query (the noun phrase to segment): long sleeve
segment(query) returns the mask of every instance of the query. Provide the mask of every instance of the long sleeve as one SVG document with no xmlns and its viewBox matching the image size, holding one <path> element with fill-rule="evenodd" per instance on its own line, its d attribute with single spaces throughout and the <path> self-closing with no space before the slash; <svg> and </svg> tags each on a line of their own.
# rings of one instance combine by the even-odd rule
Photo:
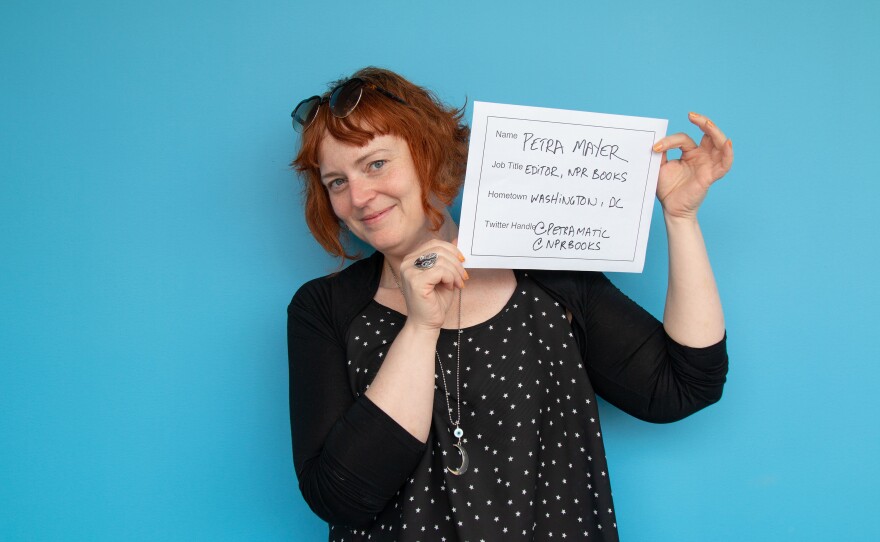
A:
<svg viewBox="0 0 880 542">
<path fill-rule="evenodd" d="M 531 272 L 560 297 L 573 314 L 573 326 L 589 377 L 598 395 L 631 415 L 648 422 L 665 423 L 682 419 L 719 400 L 725 383 L 728 364 L 725 336 L 719 343 L 705 348 L 693 348 L 678 344 L 667 335 L 661 322 L 623 294 L 602 273 L 557 273 L 555 277 L 548 273 Z"/>
<path fill-rule="evenodd" d="M 364 396 L 356 397 L 349 383 L 344 346 L 338 338 L 331 317 L 332 297 L 330 291 L 313 280 L 298 291 L 288 308 L 288 333 L 291 425 L 294 463 L 303 497 L 317 515 L 331 524 L 353 527 L 368 525 L 402 486 L 424 453 L 425 447 Z"/>
</svg>

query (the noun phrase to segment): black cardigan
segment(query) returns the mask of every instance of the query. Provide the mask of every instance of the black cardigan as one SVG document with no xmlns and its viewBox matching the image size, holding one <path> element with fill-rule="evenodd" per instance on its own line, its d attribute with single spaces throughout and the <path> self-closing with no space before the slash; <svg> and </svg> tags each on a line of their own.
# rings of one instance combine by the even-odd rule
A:
<svg viewBox="0 0 880 542">
<path fill-rule="evenodd" d="M 299 288 L 288 308 L 290 408 L 294 463 L 303 497 L 315 513 L 333 525 L 367 526 L 408 478 L 426 447 L 350 385 L 345 349 L 349 324 L 372 300 L 378 288 L 384 258 L 377 252 L 340 272 L 310 281 Z M 727 372 L 726 338 L 707 348 L 691 348 L 678 344 L 667 335 L 661 323 L 614 287 L 601 272 L 533 271 L 527 273 L 572 315 L 572 327 L 586 371 L 597 394 L 622 410 L 645 421 L 660 423 L 677 421 L 719 400 Z"/>
</svg>

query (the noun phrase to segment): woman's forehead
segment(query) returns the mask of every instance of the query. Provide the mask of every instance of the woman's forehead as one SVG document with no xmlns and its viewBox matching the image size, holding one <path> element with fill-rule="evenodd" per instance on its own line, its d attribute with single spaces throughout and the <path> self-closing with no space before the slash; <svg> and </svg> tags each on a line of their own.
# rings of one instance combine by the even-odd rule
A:
<svg viewBox="0 0 880 542">
<path fill-rule="evenodd" d="M 400 151 L 408 146 L 406 142 L 398 136 L 389 134 L 381 135 L 375 135 L 363 145 L 358 145 L 339 140 L 328 133 L 324 134 L 318 147 L 318 157 L 319 167 L 323 170 L 340 162 L 344 163 L 354 161 L 363 156 L 380 149 L 386 149 L 392 151 Z"/>
</svg>

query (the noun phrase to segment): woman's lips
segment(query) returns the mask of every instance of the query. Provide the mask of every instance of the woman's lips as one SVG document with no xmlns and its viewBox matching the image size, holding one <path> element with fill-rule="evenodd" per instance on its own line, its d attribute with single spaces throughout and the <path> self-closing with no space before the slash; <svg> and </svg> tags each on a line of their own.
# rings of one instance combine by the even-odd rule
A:
<svg viewBox="0 0 880 542">
<path fill-rule="evenodd" d="M 360 220 L 366 224 L 371 224 L 376 222 L 386 215 L 394 206 L 389 206 L 389 207 L 378 212 L 367 215 Z"/>
</svg>

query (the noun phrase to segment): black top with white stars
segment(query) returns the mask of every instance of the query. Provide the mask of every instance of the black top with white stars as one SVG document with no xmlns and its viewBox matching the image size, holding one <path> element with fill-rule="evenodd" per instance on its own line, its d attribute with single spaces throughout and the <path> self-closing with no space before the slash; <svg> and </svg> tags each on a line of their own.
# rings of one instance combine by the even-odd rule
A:
<svg viewBox="0 0 880 542">
<path fill-rule="evenodd" d="M 594 393 L 631 415 L 648 422 L 668 423 L 690 415 L 721 399 L 728 366 L 726 338 L 704 349 L 681 345 L 668 336 L 661 322 L 623 294 L 602 273 L 534 270 L 528 272 L 513 270 L 519 287 L 505 308 L 489 321 L 465 330 L 462 342 L 462 443 L 471 460 L 469 470 L 459 478 L 445 471 L 462 461 L 451 434 L 442 378 L 438 378 L 432 432 L 423 444 L 363 395 L 406 318 L 373 301 L 385 267 L 382 253 L 376 252 L 340 271 L 302 284 L 288 306 L 290 413 L 294 465 L 303 499 L 330 526 L 330 540 L 489 540 L 512 537 L 540 540 L 558 538 L 617 539 L 617 535 Z M 454 371 L 455 331 L 442 332 L 437 347 L 446 371 Z M 450 372 L 447 379 L 456 405 L 454 381 Z M 572 320 L 563 317 L 563 309 L 570 312 Z"/>
<path fill-rule="evenodd" d="M 607 465 L 593 387 L 582 364 L 565 310 L 525 274 L 518 276 L 518 288 L 503 310 L 490 320 L 463 330 L 461 337 L 461 427 L 464 431 L 462 445 L 470 459 L 469 470 L 457 477 L 446 470 L 459 467 L 462 459 L 456 447 L 444 392 L 448 391 L 454 418 L 457 401 L 455 382 L 457 330 L 442 330 L 437 347 L 449 388 L 445 391 L 439 363 L 436 368 L 433 424 L 425 454 L 406 482 L 369 528 L 355 530 L 331 525 L 330 540 L 416 541 L 420 540 L 465 541 L 580 539 L 610 541 L 618 538 Z M 348 347 L 349 373 L 353 390 L 366 391 L 406 317 L 373 301 L 351 324 Z"/>
</svg>

